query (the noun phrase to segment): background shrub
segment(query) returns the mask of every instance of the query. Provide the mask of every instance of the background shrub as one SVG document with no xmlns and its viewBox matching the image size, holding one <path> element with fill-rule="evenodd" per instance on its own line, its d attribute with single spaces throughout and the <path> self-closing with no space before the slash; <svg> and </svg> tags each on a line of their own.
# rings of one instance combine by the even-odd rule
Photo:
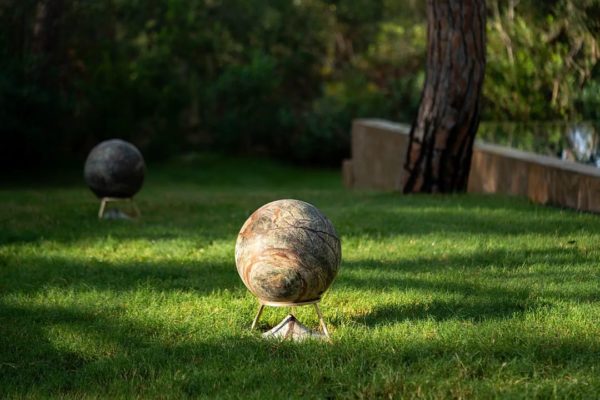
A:
<svg viewBox="0 0 600 400">
<path fill-rule="evenodd" d="M 299 162 L 336 165 L 349 154 L 349 131 L 352 118 L 378 117 L 411 122 L 417 110 L 423 79 L 426 39 L 425 6 L 423 1 L 359 0 L 0 0 L 0 133 L 3 139 L 0 156 L 4 170 L 81 162 L 91 147 L 103 138 L 120 137 L 135 142 L 149 159 L 160 159 L 183 151 L 212 149 L 224 152 L 265 154 Z M 488 67 L 484 90 L 485 120 L 598 119 L 600 81 L 598 35 L 600 31 L 600 0 L 557 0 L 549 2 L 488 0 Z"/>
</svg>

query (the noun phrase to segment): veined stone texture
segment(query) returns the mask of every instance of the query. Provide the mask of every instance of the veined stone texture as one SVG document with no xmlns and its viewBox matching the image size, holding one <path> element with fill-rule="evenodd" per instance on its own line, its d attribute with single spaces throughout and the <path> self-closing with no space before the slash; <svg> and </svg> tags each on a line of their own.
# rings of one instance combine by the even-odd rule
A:
<svg viewBox="0 0 600 400">
<path fill-rule="evenodd" d="M 142 186 L 144 180 L 145 170 L 145 164 L 141 153 L 134 145 L 125 141 L 118 139 L 112 139 L 100 143 L 91 150 L 86 161 L 84 171 L 84 178 L 90 189 L 99 197 L 129 198 L 136 194 Z"/>
<path fill-rule="evenodd" d="M 272 202 L 261 207 L 250 216 L 241 229 L 237 239 L 235 254 L 238 273 L 249 290 L 261 300 L 270 302 L 297 303 L 318 300 L 332 283 L 339 269 L 341 258 L 341 243 L 331 222 L 314 205 L 298 200 L 286 199 Z"/>
</svg>

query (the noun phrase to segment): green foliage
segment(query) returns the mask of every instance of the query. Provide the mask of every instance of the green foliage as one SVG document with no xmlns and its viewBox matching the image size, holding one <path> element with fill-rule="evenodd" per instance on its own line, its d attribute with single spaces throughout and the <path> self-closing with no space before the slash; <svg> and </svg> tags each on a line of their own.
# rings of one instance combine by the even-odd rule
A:
<svg viewBox="0 0 600 400">
<path fill-rule="evenodd" d="M 5 140 L 0 150 L 0 162 L 6 167 L 46 165 L 67 160 L 81 161 L 98 140 L 118 136 L 136 143 L 150 160 L 193 149 L 215 149 L 236 153 L 265 153 L 289 160 L 335 164 L 349 153 L 349 131 L 352 118 L 379 117 L 410 122 L 415 117 L 424 76 L 426 37 L 425 1 L 360 0 L 148 0 L 1 0 L 0 11 L 0 133 Z M 489 0 L 488 63 L 484 92 L 484 118 L 490 120 L 570 119 L 597 118 L 600 1 L 596 0 L 539 2 Z"/>
<path fill-rule="evenodd" d="M 278 125 L 277 114 L 285 97 L 276 94 L 282 82 L 276 71 L 276 62 L 272 57 L 261 54 L 256 54 L 247 65 L 234 65 L 225 69 L 213 84 L 208 85 L 206 103 L 209 107 L 206 111 L 207 128 L 219 133 L 217 140 L 221 146 L 234 148 L 244 145 L 248 148 L 254 145 L 267 144 L 274 138 L 264 136 L 274 133 L 270 130 L 271 125 Z"/>
<path fill-rule="evenodd" d="M 484 118 L 495 120 L 545 120 L 591 118 L 586 110 L 593 106 L 593 95 L 581 95 L 582 88 L 589 84 L 592 89 L 600 80 L 600 76 L 594 76 L 594 68 L 600 59 L 600 43 L 598 39 L 597 22 L 600 18 L 600 1 L 594 0 L 581 1 L 563 0 L 546 3 L 541 8 L 538 1 L 508 1 L 491 0 L 488 5 L 491 11 L 488 27 L 488 60 L 484 90 L 485 101 Z"/>
<path fill-rule="evenodd" d="M 581 92 L 581 95 L 579 99 L 583 118 L 591 120 L 600 121 L 600 79 L 597 81 L 591 81 L 585 86 Z"/>
<path fill-rule="evenodd" d="M 389 6 L 381 2 L 364 2 L 305 0 L 301 1 L 252 1 L 156 0 L 145 2 L 130 0 L 107 0 L 98 2 L 64 1 L 21 1 L 5 0 L 0 6 L 1 41 L 0 98 L 5 123 L 1 129 L 10 140 L 2 149 L 28 149 L 24 159 L 11 150 L 4 151 L 1 158 L 6 165 L 39 164 L 72 158 L 81 160 L 89 148 L 102 139 L 118 136 L 138 144 L 149 158 L 159 158 L 179 151 L 197 148 L 216 148 L 233 152 L 263 152 L 303 162 L 319 161 L 334 164 L 349 151 L 349 128 L 352 117 L 377 115 L 387 117 L 403 114 L 405 99 L 415 109 L 410 75 L 385 77 L 369 67 L 371 57 L 388 70 L 392 68 L 383 55 L 393 40 L 379 40 L 379 24 Z M 383 42 L 374 56 L 373 41 Z M 56 16 L 51 21 L 45 19 L 46 14 Z"/>
<path fill-rule="evenodd" d="M 97 200 L 81 183 L 79 167 L 69 176 L 54 176 L 55 186 L 45 178 L 43 190 L 9 184 L 0 194 L 0 392 L 4 399 L 47 398 L 76 399 L 119 398 L 253 398 L 440 398 L 595 398 L 600 391 L 598 364 L 600 357 L 600 279 L 598 267 L 600 232 L 599 216 L 533 205 L 519 198 L 468 195 L 404 196 L 388 193 L 346 191 L 337 172 L 285 167 L 263 160 L 190 156 L 166 166 L 153 165 L 138 199 L 143 215 L 140 221 L 97 221 Z M 301 198 L 318 206 L 333 222 L 342 240 L 343 261 L 338 277 L 320 305 L 333 339 L 332 343 L 268 343 L 249 330 L 258 303 L 242 284 L 233 262 L 236 236 L 246 218 L 260 205 L 277 198 Z M 278 323 L 289 310 L 266 308 L 258 328 L 263 331 Z M 293 311 L 304 324 L 316 329 L 319 324 L 312 308 L 300 307 Z"/>
<path fill-rule="evenodd" d="M 339 165 L 338 161 L 347 151 L 348 133 L 349 129 L 348 122 L 354 118 L 369 117 L 384 117 L 390 114 L 390 104 L 382 92 L 376 87 L 368 82 L 366 77 L 357 72 L 339 81 L 331 82 L 325 86 L 323 96 L 312 103 L 312 108 L 304 117 L 305 133 L 296 135 L 293 145 L 296 149 L 296 156 L 301 161 L 315 159 L 324 164 Z"/>
</svg>

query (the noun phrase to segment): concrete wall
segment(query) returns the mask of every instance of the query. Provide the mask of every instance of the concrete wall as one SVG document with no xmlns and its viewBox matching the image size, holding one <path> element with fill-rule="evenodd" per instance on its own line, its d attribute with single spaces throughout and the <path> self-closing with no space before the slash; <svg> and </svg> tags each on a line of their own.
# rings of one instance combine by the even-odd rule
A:
<svg viewBox="0 0 600 400">
<path fill-rule="evenodd" d="M 350 187 L 386 190 L 401 190 L 403 165 L 408 142 L 409 125 L 393 123 L 382 120 L 365 119 L 353 121 L 351 137 L 352 159 L 344 161 L 343 174 L 345 184 Z"/>
<path fill-rule="evenodd" d="M 468 191 L 478 193 L 495 193 L 524 196 L 537 203 L 558 205 L 585 211 L 600 212 L 600 169 L 590 166 L 525 152 L 506 147 L 475 142 L 468 186 Z M 403 165 L 408 142 L 409 126 L 380 120 L 354 120 L 352 131 L 352 159 L 343 162 L 343 177 L 345 186 L 353 188 L 401 191 Z"/>
</svg>

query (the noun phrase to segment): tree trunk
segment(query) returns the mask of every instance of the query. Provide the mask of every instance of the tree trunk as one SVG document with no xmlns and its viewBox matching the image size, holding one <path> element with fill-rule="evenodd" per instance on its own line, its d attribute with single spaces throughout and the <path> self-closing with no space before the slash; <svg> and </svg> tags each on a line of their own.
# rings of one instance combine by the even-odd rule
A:
<svg viewBox="0 0 600 400">
<path fill-rule="evenodd" d="M 480 112 L 480 98 L 485 66 L 485 0 L 428 0 L 427 8 L 428 18 L 428 45 L 426 78 L 417 117 L 411 129 L 406 161 L 404 168 L 404 193 L 425 192 L 432 193 L 465 191 L 467 185 L 472 153 L 473 142 L 479 124 Z"/>
</svg>

